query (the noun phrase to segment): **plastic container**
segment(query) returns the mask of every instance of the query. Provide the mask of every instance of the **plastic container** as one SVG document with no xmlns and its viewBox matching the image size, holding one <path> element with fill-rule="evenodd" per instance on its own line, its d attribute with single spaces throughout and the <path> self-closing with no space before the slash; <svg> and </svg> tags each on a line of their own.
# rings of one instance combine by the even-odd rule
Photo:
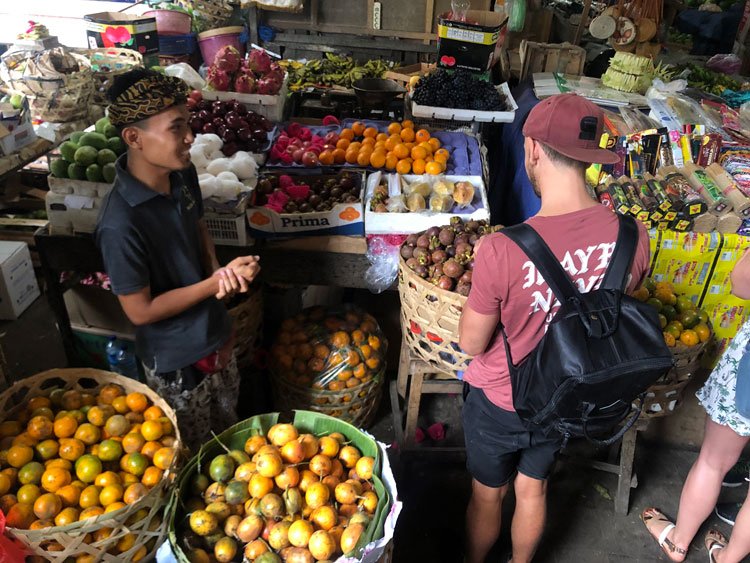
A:
<svg viewBox="0 0 750 563">
<path fill-rule="evenodd" d="M 134 353 L 128 349 L 129 348 L 123 343 L 119 348 L 117 356 L 117 362 L 118 372 L 125 376 L 135 380 L 140 380 L 140 375 L 136 358 Z"/>
<path fill-rule="evenodd" d="M 118 360 L 119 350 L 117 342 L 117 338 L 114 336 L 110 336 L 107 344 L 105 348 L 106 356 L 110 371 L 117 373 L 121 373 L 118 366 Z"/>
<path fill-rule="evenodd" d="M 145 12 L 144 16 L 155 16 L 158 35 L 184 35 L 190 33 L 191 30 L 192 18 L 189 14 L 175 10 L 158 9 Z"/>
<path fill-rule="evenodd" d="M 190 55 L 196 50 L 196 40 L 194 34 L 189 33 L 184 35 L 169 35 L 167 36 L 159 35 L 159 56 L 171 56 Z"/>
<path fill-rule="evenodd" d="M 231 45 L 238 49 L 243 57 L 245 53 L 245 46 L 241 41 L 240 36 L 243 32 L 244 28 L 240 26 L 231 26 L 211 30 L 198 34 L 198 42 L 203 59 L 207 66 L 212 64 L 216 54 L 224 45 Z"/>
</svg>

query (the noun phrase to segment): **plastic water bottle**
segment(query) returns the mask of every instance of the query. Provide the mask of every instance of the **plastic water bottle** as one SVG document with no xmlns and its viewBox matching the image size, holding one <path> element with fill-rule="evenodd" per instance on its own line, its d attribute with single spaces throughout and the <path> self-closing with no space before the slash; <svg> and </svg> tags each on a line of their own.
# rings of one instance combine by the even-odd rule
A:
<svg viewBox="0 0 750 563">
<path fill-rule="evenodd" d="M 110 336 L 107 344 L 105 348 L 106 356 L 110 371 L 117 373 L 120 373 L 118 362 L 118 358 L 119 350 L 116 336 Z"/>
<path fill-rule="evenodd" d="M 131 350 L 130 352 L 125 344 L 121 345 L 117 356 L 117 360 L 120 374 L 139 381 L 140 377 L 137 361 L 134 353 Z"/>
</svg>

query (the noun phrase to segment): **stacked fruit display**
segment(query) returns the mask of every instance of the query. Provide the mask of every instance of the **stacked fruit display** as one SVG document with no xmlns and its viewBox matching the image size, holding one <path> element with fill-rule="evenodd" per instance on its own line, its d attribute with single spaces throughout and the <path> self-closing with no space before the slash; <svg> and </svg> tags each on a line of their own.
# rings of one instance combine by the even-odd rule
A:
<svg viewBox="0 0 750 563">
<path fill-rule="evenodd" d="M 690 348 L 707 342 L 712 337 L 712 332 L 708 322 L 708 316 L 706 312 L 696 306 L 690 298 L 676 295 L 672 284 L 668 282 L 655 282 L 650 279 L 646 279 L 642 286 L 633 292 L 633 297 L 650 305 L 659 311 L 659 317 L 666 344 L 670 347 L 680 348 L 685 347 Z"/>
<path fill-rule="evenodd" d="M 265 51 L 256 49 L 250 52 L 249 56 L 243 59 L 239 51 L 231 45 L 226 45 L 216 53 L 213 63 L 209 66 L 206 77 L 207 84 L 210 89 L 218 91 L 232 91 L 244 94 L 276 95 L 281 88 L 284 78 L 284 70 L 276 63 L 272 62 L 270 57 Z"/>
<path fill-rule="evenodd" d="M 452 291 L 467 297 L 471 289 L 474 261 L 474 247 L 481 237 L 499 230 L 499 226 L 492 227 L 485 221 L 470 220 L 465 222 L 459 217 L 453 217 L 450 224 L 442 227 L 433 227 L 422 233 L 409 235 L 401 247 L 400 254 L 407 267 L 420 277 L 446 291 Z"/>
<path fill-rule="evenodd" d="M 448 71 L 440 69 L 422 78 L 417 82 L 412 95 L 412 100 L 417 104 L 425 106 L 442 107 L 483 111 L 502 111 L 506 109 L 507 103 L 504 98 L 491 83 L 476 77 L 472 72 L 463 69 Z"/>
<path fill-rule="evenodd" d="M 162 410 L 140 392 L 126 393 L 119 384 L 107 384 L 96 394 L 74 390 L 54 390 L 50 395 L 31 398 L 13 418 L 0 423 L 0 508 L 6 515 L 8 526 L 23 530 L 36 530 L 67 525 L 123 509 L 138 502 L 160 483 L 166 471 L 172 467 L 178 445 L 172 423 Z M 123 553 L 134 547 L 135 535 L 127 534 L 117 545 L 117 553 Z M 95 543 L 107 537 L 112 530 L 106 528 L 86 537 L 86 543 Z M 131 525 L 148 515 L 148 510 L 140 510 L 131 517 Z M 138 550 L 136 560 L 144 557 L 153 546 L 144 545 Z"/>
<path fill-rule="evenodd" d="M 300 432 L 293 424 L 272 425 L 265 436 L 261 431 L 247 438 L 242 449 L 229 450 L 206 461 L 189 479 L 190 497 L 184 500 L 186 528 L 178 530 L 180 548 L 190 561 L 216 561 L 224 563 L 241 560 L 262 563 L 332 561 L 338 554 L 351 554 L 376 514 L 380 499 L 373 482 L 376 463 L 373 457 L 365 456 L 339 432 L 319 436 Z"/>
<path fill-rule="evenodd" d="M 50 172 L 54 177 L 110 183 L 114 181 L 115 173 L 115 167 L 114 163 L 118 156 L 126 152 L 124 143 L 117 133 L 115 127 L 110 124 L 109 119 L 105 117 L 98 120 L 95 125 L 95 131 L 88 132 L 80 131 L 72 133 L 69 140 L 63 142 L 60 146 L 61 159 L 55 159 L 50 162 Z"/>
<path fill-rule="evenodd" d="M 362 176 L 349 172 L 342 172 L 334 176 L 324 175 L 317 177 L 302 177 L 267 175 L 261 177 L 257 183 L 255 205 L 268 207 L 279 213 L 306 213 L 330 211 L 335 205 L 342 203 L 355 203 L 360 201 Z"/>
</svg>

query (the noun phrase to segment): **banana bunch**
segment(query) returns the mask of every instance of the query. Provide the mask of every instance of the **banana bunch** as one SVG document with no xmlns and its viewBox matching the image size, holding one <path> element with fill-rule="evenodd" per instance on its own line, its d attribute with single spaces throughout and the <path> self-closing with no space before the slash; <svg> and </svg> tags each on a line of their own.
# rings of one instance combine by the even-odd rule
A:
<svg viewBox="0 0 750 563">
<path fill-rule="evenodd" d="M 279 62 L 289 74 L 289 85 L 295 91 L 306 87 L 317 86 L 341 86 L 349 89 L 355 81 L 364 78 L 381 78 L 386 71 L 393 67 L 393 63 L 388 63 L 381 60 L 369 60 L 363 65 L 359 65 L 350 57 L 326 53 L 324 58 L 312 60 L 304 64 L 297 61 L 285 61 Z"/>
</svg>

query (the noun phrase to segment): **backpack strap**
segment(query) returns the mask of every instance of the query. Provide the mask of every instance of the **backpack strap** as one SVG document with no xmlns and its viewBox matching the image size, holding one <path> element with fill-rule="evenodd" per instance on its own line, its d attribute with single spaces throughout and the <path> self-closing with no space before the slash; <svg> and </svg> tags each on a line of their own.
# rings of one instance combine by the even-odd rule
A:
<svg viewBox="0 0 750 563">
<path fill-rule="evenodd" d="M 515 242 L 533 263 L 539 271 L 558 300 L 563 303 L 574 297 L 579 297 L 580 293 L 547 244 L 532 227 L 527 224 L 523 223 L 515 226 L 503 228 L 500 232 Z"/>
<path fill-rule="evenodd" d="M 629 216 L 617 214 L 619 221 L 618 235 L 615 248 L 608 267 L 601 285 L 601 289 L 613 289 L 625 292 L 639 237 L 637 226 L 635 220 Z"/>
</svg>

